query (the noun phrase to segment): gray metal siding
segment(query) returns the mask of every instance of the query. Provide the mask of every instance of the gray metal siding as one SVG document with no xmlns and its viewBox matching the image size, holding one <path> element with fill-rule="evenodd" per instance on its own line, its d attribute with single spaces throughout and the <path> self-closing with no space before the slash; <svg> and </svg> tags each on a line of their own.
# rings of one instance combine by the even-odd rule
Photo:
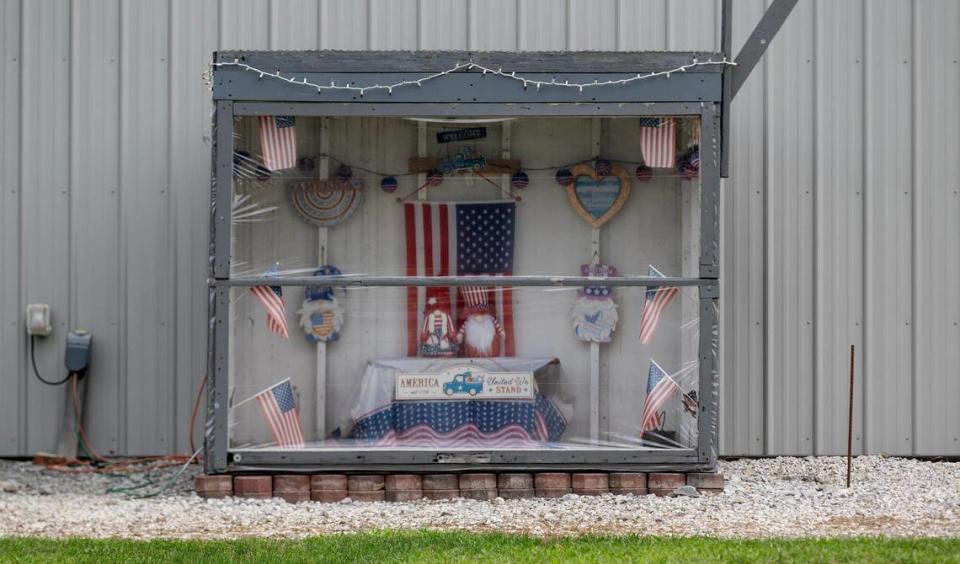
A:
<svg viewBox="0 0 960 564">
<path fill-rule="evenodd" d="M 720 0 L 200 0 L 0 1 L 0 456 L 54 449 L 64 390 L 43 387 L 30 376 L 22 317 L 25 304 L 37 300 L 53 305 L 56 334 L 37 345 L 38 368 L 49 377 L 60 373 L 66 328 L 83 326 L 95 333 L 95 354 L 86 425 L 97 450 L 138 455 L 185 450 L 192 396 L 205 370 L 209 93 L 199 78 L 215 49 L 715 50 L 720 47 Z M 960 455 L 960 250 L 960 163 L 954 154 L 960 143 L 960 36 L 960 5 L 951 0 L 802 0 L 733 104 L 731 179 L 723 185 L 722 450 L 727 454 L 839 453 L 845 448 L 848 344 L 858 345 L 854 444 L 858 452 L 934 455 Z M 734 51 L 741 45 L 766 7 L 764 0 L 735 0 Z"/>
</svg>

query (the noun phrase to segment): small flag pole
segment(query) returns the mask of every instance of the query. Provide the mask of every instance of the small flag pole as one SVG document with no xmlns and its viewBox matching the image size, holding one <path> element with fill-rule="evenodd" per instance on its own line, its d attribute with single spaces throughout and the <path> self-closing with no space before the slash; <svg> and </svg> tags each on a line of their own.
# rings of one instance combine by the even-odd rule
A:
<svg viewBox="0 0 960 564">
<path fill-rule="evenodd" d="M 851 343 L 850 348 L 849 388 L 848 409 L 847 465 L 846 486 L 849 489 L 851 484 L 852 460 L 852 433 L 853 411 L 854 379 L 854 357 L 855 346 Z"/>
</svg>

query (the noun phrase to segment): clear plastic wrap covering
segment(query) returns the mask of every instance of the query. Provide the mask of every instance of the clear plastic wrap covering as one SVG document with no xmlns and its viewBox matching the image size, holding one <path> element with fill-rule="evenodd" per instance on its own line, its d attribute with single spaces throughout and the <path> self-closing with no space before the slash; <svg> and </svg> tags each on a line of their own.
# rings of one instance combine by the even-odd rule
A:
<svg viewBox="0 0 960 564">
<path fill-rule="evenodd" d="M 434 244 L 430 274 L 461 275 L 463 265 L 443 260 L 440 235 L 457 211 L 454 204 L 515 199 L 516 208 L 512 275 L 580 275 L 580 265 L 591 261 L 597 244 L 602 262 L 615 265 L 621 276 L 646 276 L 652 263 L 668 276 L 697 276 L 698 246 L 700 240 L 698 118 L 660 118 L 664 126 L 643 128 L 641 118 L 530 118 L 493 121 L 339 117 L 297 117 L 287 128 L 261 123 L 271 117 L 244 117 L 236 122 L 234 219 L 231 278 L 257 277 L 276 266 L 282 276 L 311 275 L 318 266 L 318 226 L 324 226 L 325 264 L 334 264 L 343 275 L 424 275 L 423 257 L 417 272 L 408 270 L 408 219 L 420 222 L 430 212 L 430 238 L 425 240 L 426 228 L 414 232 L 416 246 Z M 292 135 L 296 156 L 278 165 L 291 167 L 270 171 L 266 164 L 284 156 Z M 424 201 L 454 203 L 443 210 L 404 205 Z M 642 156 L 640 141 L 664 152 L 664 156 Z M 280 132 L 261 141 L 264 128 Z M 644 161 L 663 166 L 645 168 Z"/>
<path fill-rule="evenodd" d="M 289 321 L 289 340 L 270 330 L 266 310 L 253 290 L 234 288 L 231 301 L 233 317 L 231 411 L 231 447 L 370 447 L 504 448 L 610 446 L 664 448 L 696 447 L 699 391 L 698 334 L 698 288 L 684 287 L 657 300 L 669 300 L 655 320 L 649 306 L 644 320 L 646 290 L 641 287 L 615 288 L 613 306 L 619 315 L 611 343 L 593 343 L 578 339 L 578 329 L 604 325 L 605 305 L 585 314 L 576 288 L 492 287 L 488 310 L 455 306 L 460 289 L 418 287 L 412 290 L 426 297 L 424 310 L 408 315 L 406 288 L 354 288 L 334 292 L 320 307 L 313 307 L 302 288 L 286 286 L 282 291 Z M 319 310 L 330 316 L 337 339 L 323 343 L 311 342 L 317 323 L 308 319 Z M 415 317 L 413 340 L 417 356 L 407 356 L 411 317 Z M 649 343 L 640 343 L 641 325 L 648 329 Z M 513 355 L 504 355 L 508 340 L 513 340 Z M 504 311 L 506 298 L 512 299 L 512 312 Z"/>
<path fill-rule="evenodd" d="M 699 429 L 715 434 L 714 421 L 701 428 L 703 395 L 715 402 L 715 389 L 700 391 L 702 357 L 716 366 L 715 303 L 696 285 L 659 286 L 608 282 L 560 287 L 510 282 L 530 277 L 589 277 L 595 279 L 645 277 L 700 277 L 699 119 L 692 117 L 465 119 L 255 116 L 235 120 L 234 184 L 229 307 L 229 449 L 640 449 L 697 449 Z M 426 277 L 472 277 L 473 283 L 438 286 L 416 279 Z M 356 285 L 290 280 L 310 276 L 349 277 Z M 503 285 L 471 285 L 490 276 L 503 277 Z M 700 339 L 701 320 L 709 321 L 710 338 Z"/>
</svg>

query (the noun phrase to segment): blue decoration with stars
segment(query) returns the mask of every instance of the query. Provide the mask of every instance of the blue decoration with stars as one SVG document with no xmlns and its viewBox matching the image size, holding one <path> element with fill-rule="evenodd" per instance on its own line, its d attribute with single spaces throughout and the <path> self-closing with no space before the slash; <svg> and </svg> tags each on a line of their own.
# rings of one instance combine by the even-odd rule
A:
<svg viewBox="0 0 960 564">
<path fill-rule="evenodd" d="M 278 129 L 282 128 L 293 127 L 295 126 L 296 119 L 295 116 L 275 116 L 275 124 Z"/>
<path fill-rule="evenodd" d="M 349 179 L 353 176 L 353 172 L 351 167 L 345 164 L 341 164 L 337 169 L 336 173 L 336 177 L 344 181 Z"/>
<path fill-rule="evenodd" d="M 642 164 L 636 167 L 635 172 L 637 179 L 644 182 L 651 180 L 653 175 L 653 171 L 651 167 Z"/>
<path fill-rule="evenodd" d="M 295 408 L 295 404 L 292 387 L 289 381 L 288 381 L 274 387 L 271 391 L 276 401 L 281 413 L 286 413 Z"/>
<path fill-rule="evenodd" d="M 570 170 L 566 168 L 562 168 L 557 171 L 555 176 L 556 182 L 562 186 L 567 186 L 573 183 L 573 176 Z"/>
<path fill-rule="evenodd" d="M 457 203 L 456 213 L 457 219 L 457 270 L 459 275 L 508 274 L 512 272 L 515 228 L 515 202 L 495 202 L 491 203 Z"/>
<path fill-rule="evenodd" d="M 381 182 L 381 188 L 384 192 L 388 193 L 392 193 L 397 190 L 398 186 L 398 180 L 394 177 L 390 176 L 382 179 Z"/>
<path fill-rule="evenodd" d="M 529 183 L 529 177 L 525 172 L 521 171 L 517 171 L 512 175 L 511 182 L 512 186 L 517 189 L 522 189 L 527 187 Z"/>
</svg>

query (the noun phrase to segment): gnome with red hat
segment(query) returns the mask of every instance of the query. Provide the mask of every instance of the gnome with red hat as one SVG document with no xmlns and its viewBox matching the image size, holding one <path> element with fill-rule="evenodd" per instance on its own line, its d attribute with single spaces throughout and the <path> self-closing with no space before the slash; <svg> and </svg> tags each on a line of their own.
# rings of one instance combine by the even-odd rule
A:
<svg viewBox="0 0 960 564">
<path fill-rule="evenodd" d="M 451 357 L 457 354 L 458 346 L 456 340 L 456 332 L 452 318 L 448 288 L 430 287 L 427 291 L 426 302 L 424 310 L 423 323 L 419 338 L 420 355 L 427 357 Z"/>
<path fill-rule="evenodd" d="M 497 318 L 491 313 L 488 301 L 488 289 L 484 287 L 469 286 L 459 288 L 466 308 L 465 316 L 457 335 L 457 341 L 463 345 L 465 356 L 474 358 L 499 356 L 500 348 L 500 338 L 504 336 L 505 332 Z"/>
</svg>

